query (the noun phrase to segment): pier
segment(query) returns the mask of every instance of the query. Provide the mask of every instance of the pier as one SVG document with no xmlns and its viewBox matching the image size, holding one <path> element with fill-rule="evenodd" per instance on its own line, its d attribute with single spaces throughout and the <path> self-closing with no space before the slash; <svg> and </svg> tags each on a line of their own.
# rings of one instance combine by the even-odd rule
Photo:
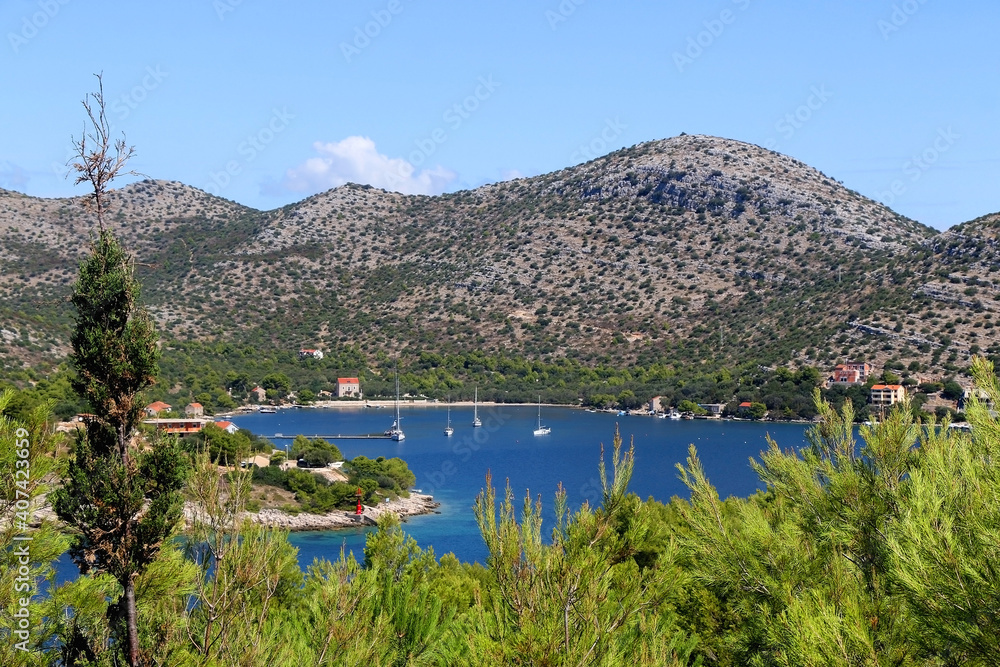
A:
<svg viewBox="0 0 1000 667">
<path fill-rule="evenodd" d="M 382 433 L 377 433 L 373 434 L 331 434 L 309 435 L 301 434 L 308 439 L 341 440 L 355 440 L 390 439 L 390 436 Z M 271 440 L 294 440 L 299 434 L 293 435 L 285 435 L 281 433 L 277 433 L 272 436 L 262 436 Z"/>
</svg>

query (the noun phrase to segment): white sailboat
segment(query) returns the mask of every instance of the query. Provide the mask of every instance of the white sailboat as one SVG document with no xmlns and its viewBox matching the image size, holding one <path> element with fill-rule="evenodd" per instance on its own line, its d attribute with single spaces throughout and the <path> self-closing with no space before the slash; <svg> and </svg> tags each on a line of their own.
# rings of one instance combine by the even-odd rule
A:
<svg viewBox="0 0 1000 667">
<path fill-rule="evenodd" d="M 396 387 L 395 410 L 395 420 L 388 433 L 391 440 L 399 442 L 405 440 L 405 435 L 401 428 L 401 424 L 399 398 L 399 387 L 398 370 L 397 368 L 396 377 Z"/>
<path fill-rule="evenodd" d="M 449 401 L 448 409 L 447 424 L 443 434 L 449 437 L 453 435 L 455 429 L 451 426 L 450 417 L 450 403 Z"/>
<path fill-rule="evenodd" d="M 538 417 L 537 428 L 532 432 L 536 436 L 547 435 L 551 433 L 551 428 L 546 426 L 544 428 L 541 424 L 540 417 L 540 397 L 539 395 L 538 408 Z"/>
<path fill-rule="evenodd" d="M 482 427 L 482 422 L 478 416 L 478 386 L 475 390 L 474 407 L 474 418 L 472 423 L 473 427 Z"/>
</svg>

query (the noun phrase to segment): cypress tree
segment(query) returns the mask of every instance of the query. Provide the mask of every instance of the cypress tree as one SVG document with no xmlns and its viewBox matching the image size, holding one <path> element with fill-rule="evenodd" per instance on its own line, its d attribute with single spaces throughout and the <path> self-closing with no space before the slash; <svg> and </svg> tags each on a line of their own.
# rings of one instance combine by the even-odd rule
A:
<svg viewBox="0 0 1000 667">
<path fill-rule="evenodd" d="M 142 392 L 156 380 L 158 355 L 157 339 L 152 320 L 140 300 L 140 286 L 134 274 L 134 261 L 104 223 L 106 188 L 133 152 L 119 140 L 112 155 L 102 90 L 92 95 L 95 106 L 83 101 L 94 130 L 77 142 L 79 162 L 72 166 L 81 173 L 76 182 L 91 182 L 99 229 L 88 256 L 82 264 L 71 300 L 76 312 L 71 358 L 76 374 L 73 388 L 88 402 L 93 416 L 76 440 L 74 454 L 63 486 L 55 495 L 53 506 L 60 518 L 77 531 L 70 554 L 83 573 L 108 572 L 119 582 L 123 595 L 108 609 L 117 650 L 122 650 L 128 665 L 141 664 L 134 580 L 156 559 L 160 547 L 180 520 L 183 501 L 180 494 L 185 478 L 185 459 L 176 442 L 155 441 L 149 446 L 141 446 L 136 437 L 143 410 Z"/>
</svg>

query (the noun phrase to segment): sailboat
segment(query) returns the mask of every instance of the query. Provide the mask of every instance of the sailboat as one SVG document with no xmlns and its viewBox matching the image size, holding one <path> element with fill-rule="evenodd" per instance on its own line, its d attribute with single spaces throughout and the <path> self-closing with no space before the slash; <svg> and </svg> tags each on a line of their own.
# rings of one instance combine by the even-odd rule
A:
<svg viewBox="0 0 1000 667">
<path fill-rule="evenodd" d="M 475 390 L 474 407 L 474 418 L 472 423 L 473 427 L 482 427 L 482 422 L 478 416 L 478 386 Z"/>
<path fill-rule="evenodd" d="M 396 387 L 395 410 L 395 420 L 391 428 L 389 429 L 388 434 L 391 440 L 399 442 L 405 440 L 405 435 L 401 428 L 401 424 L 399 398 L 399 387 L 398 370 L 397 368 L 396 377 Z"/>
<path fill-rule="evenodd" d="M 450 417 L 450 403 L 449 401 L 448 409 L 447 424 L 443 434 L 449 437 L 453 435 L 455 429 L 451 426 Z"/>
<path fill-rule="evenodd" d="M 541 424 L 540 417 L 540 397 L 539 395 L 538 410 L 538 417 L 537 428 L 532 432 L 536 436 L 547 435 L 551 433 L 551 428 L 546 426 L 544 428 Z"/>
</svg>

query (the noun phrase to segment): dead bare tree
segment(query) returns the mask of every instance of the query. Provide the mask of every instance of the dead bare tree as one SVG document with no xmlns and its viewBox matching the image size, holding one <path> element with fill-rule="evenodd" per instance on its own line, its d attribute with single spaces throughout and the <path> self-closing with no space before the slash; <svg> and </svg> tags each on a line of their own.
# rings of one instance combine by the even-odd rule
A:
<svg viewBox="0 0 1000 667">
<path fill-rule="evenodd" d="M 159 354 L 154 323 L 142 303 L 133 260 L 104 222 L 108 186 L 122 171 L 134 151 L 121 140 L 111 143 L 101 78 L 98 74 L 99 89 L 83 102 L 93 127 L 76 142 L 79 161 L 71 165 L 79 174 L 76 183 L 90 182 L 99 228 L 89 256 L 82 262 L 71 300 L 75 310 L 76 325 L 71 339 L 74 389 L 89 405 L 94 416 L 78 436 L 63 484 L 52 496 L 56 515 L 77 531 L 69 554 L 84 574 L 94 571 L 110 573 L 121 584 L 123 595 L 108 611 L 116 642 L 98 649 L 120 652 L 130 667 L 148 663 L 140 650 L 135 580 L 155 561 L 163 544 L 181 518 L 187 459 L 177 442 L 154 440 L 148 448 L 137 448 L 133 442 L 142 418 L 143 391 L 155 382 Z"/>
<path fill-rule="evenodd" d="M 134 147 L 127 145 L 123 132 L 122 138 L 111 141 L 111 128 L 106 116 L 102 74 L 94 74 L 98 81 L 98 90 L 85 98 L 82 102 L 90 120 L 90 130 L 85 128 L 79 139 L 74 139 L 74 155 L 69 165 L 73 171 L 78 173 L 73 185 L 85 182 L 91 184 L 91 193 L 87 196 L 94 206 L 100 231 L 105 231 L 104 217 L 108 184 L 121 175 L 143 175 L 133 170 L 121 171 L 134 153 Z"/>
</svg>

